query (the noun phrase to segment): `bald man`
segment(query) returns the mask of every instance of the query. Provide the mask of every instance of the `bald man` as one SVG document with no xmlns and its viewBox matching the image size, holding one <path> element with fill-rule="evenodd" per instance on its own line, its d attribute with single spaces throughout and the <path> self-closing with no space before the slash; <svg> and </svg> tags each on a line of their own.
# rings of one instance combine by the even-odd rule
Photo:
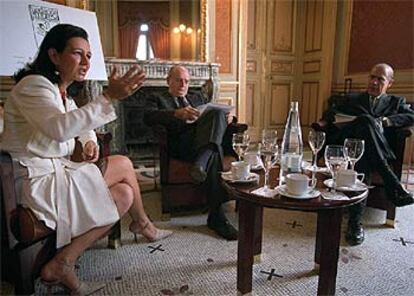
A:
<svg viewBox="0 0 414 296">
<path fill-rule="evenodd" d="M 207 181 L 209 213 L 207 223 L 208 227 L 224 238 L 231 240 L 237 240 L 237 230 L 228 222 L 221 205 L 228 200 L 227 194 L 220 184 L 220 178 L 218 172 L 222 170 L 221 163 L 223 155 L 223 148 L 225 135 L 229 135 L 227 127 L 231 120 L 228 113 L 218 109 L 207 110 L 201 117 L 196 107 L 205 104 L 207 100 L 200 95 L 192 95 L 188 94 L 190 75 L 187 69 L 182 66 L 175 66 L 170 69 L 167 79 L 168 92 L 156 97 L 152 97 L 147 100 L 146 109 L 144 113 L 144 120 L 147 125 L 162 125 L 166 127 L 168 132 L 169 153 L 175 158 L 193 163 L 190 173 L 194 183 L 200 184 Z"/>
<path fill-rule="evenodd" d="M 363 157 L 356 163 L 356 170 L 365 173 L 366 179 L 370 180 L 371 171 L 378 171 L 383 179 L 387 197 L 395 206 L 399 207 L 414 204 L 413 194 L 405 190 L 398 178 L 390 167 L 389 160 L 394 160 L 395 156 L 387 140 L 398 127 L 414 126 L 414 112 L 406 102 L 405 98 L 386 93 L 393 83 L 394 71 L 390 65 L 383 63 L 376 65 L 371 69 L 366 92 L 360 93 L 351 93 L 339 98 L 331 97 L 330 102 L 330 109 L 323 115 L 323 119 L 328 122 L 327 144 L 343 144 L 346 138 L 357 138 L 365 140 L 365 151 Z M 362 243 L 364 239 L 364 232 L 361 221 L 365 204 L 359 204 L 350 208 L 350 213 L 346 238 L 347 242 L 351 245 L 357 245 Z M 338 113 L 356 116 L 354 120 L 348 123 L 335 124 L 335 116 Z"/>
</svg>

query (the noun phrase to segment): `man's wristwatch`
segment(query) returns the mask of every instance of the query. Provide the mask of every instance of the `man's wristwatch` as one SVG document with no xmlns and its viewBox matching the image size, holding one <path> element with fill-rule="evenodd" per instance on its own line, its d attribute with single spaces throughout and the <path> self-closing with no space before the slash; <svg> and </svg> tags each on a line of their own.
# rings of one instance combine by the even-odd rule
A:
<svg viewBox="0 0 414 296">
<path fill-rule="evenodd" d="M 390 118 L 384 117 L 382 119 L 382 124 L 384 127 L 388 127 L 391 126 L 391 121 L 388 119 Z"/>
</svg>

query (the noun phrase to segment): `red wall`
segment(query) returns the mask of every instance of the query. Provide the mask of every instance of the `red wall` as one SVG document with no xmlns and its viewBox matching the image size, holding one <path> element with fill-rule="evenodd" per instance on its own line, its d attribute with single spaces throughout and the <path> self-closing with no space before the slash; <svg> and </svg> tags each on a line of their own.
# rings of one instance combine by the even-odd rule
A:
<svg viewBox="0 0 414 296">
<path fill-rule="evenodd" d="M 414 1 L 410 0 L 354 0 L 353 9 L 350 46 L 348 65 L 348 74 L 354 74 L 369 71 L 373 65 L 382 62 L 388 63 L 396 69 L 410 69 L 414 68 Z"/>
</svg>

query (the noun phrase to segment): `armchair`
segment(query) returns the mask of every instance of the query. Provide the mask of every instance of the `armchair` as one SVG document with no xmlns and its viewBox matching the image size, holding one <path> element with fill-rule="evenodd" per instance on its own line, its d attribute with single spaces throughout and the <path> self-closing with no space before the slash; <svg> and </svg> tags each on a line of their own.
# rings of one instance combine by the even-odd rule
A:
<svg viewBox="0 0 414 296">
<path fill-rule="evenodd" d="M 387 211 L 386 212 L 386 224 L 394 228 L 396 213 L 396 207 L 386 198 L 386 194 L 382 178 L 378 172 L 374 171 L 372 174 L 371 183 L 375 187 L 370 190 L 367 200 L 367 206 Z M 398 178 L 401 179 L 402 170 L 406 145 L 406 140 L 412 135 L 414 135 L 414 129 L 411 127 L 396 128 L 394 133 L 387 134 L 387 139 L 397 158 L 389 164 Z M 316 130 L 327 131 L 327 122 L 323 121 L 312 123 L 311 127 Z"/>
<path fill-rule="evenodd" d="M 206 207 L 207 199 L 205 184 L 194 184 L 189 172 L 192 163 L 173 158 L 169 154 L 167 131 L 165 127 L 156 125 L 153 129 L 155 134 L 158 138 L 158 143 L 160 162 L 160 177 L 162 200 L 162 214 L 167 216 L 171 214 L 195 209 L 202 210 Z M 246 124 L 237 124 L 233 123 L 231 127 L 226 131 L 230 133 L 243 132 L 248 128 Z M 225 155 L 223 162 L 223 170 L 226 171 L 230 169 L 230 163 L 236 159 L 233 155 Z"/>
<path fill-rule="evenodd" d="M 55 232 L 47 227 L 44 223 L 38 220 L 30 209 L 26 209 L 19 205 L 19 195 L 21 183 L 15 182 L 14 169 L 16 162 L 12 160 L 10 154 L 4 151 L 0 151 L 0 170 L 1 218 L 1 261 L 2 279 L 9 281 L 14 283 L 16 295 L 34 293 L 34 281 L 44 264 L 50 260 L 54 255 L 56 251 Z M 120 243 L 120 225 L 118 221 L 112 229 L 109 235 L 108 246 L 115 249 Z M 75 161 L 80 159 L 79 152 L 82 150 L 78 142 L 74 155 L 71 159 Z M 101 140 L 107 140 L 111 137 L 99 135 L 101 147 L 107 146 L 109 144 Z M 106 151 L 104 147 L 100 151 Z"/>
</svg>

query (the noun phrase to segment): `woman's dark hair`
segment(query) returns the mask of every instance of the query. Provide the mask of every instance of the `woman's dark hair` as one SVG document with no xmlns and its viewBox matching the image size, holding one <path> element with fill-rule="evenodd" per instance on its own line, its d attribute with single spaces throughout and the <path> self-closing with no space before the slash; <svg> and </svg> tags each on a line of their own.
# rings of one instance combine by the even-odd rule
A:
<svg viewBox="0 0 414 296">
<path fill-rule="evenodd" d="M 15 81 L 18 82 L 27 75 L 36 74 L 42 75 L 48 79 L 53 83 L 58 83 L 60 79 L 55 66 L 49 57 L 48 50 L 53 47 L 57 52 L 61 53 L 65 49 L 68 40 L 75 37 L 79 37 L 88 40 L 88 34 L 84 29 L 70 24 L 58 24 L 49 31 L 44 38 L 40 46 L 36 59 L 31 63 L 26 64 L 25 67 L 17 71 L 14 76 Z"/>
</svg>

